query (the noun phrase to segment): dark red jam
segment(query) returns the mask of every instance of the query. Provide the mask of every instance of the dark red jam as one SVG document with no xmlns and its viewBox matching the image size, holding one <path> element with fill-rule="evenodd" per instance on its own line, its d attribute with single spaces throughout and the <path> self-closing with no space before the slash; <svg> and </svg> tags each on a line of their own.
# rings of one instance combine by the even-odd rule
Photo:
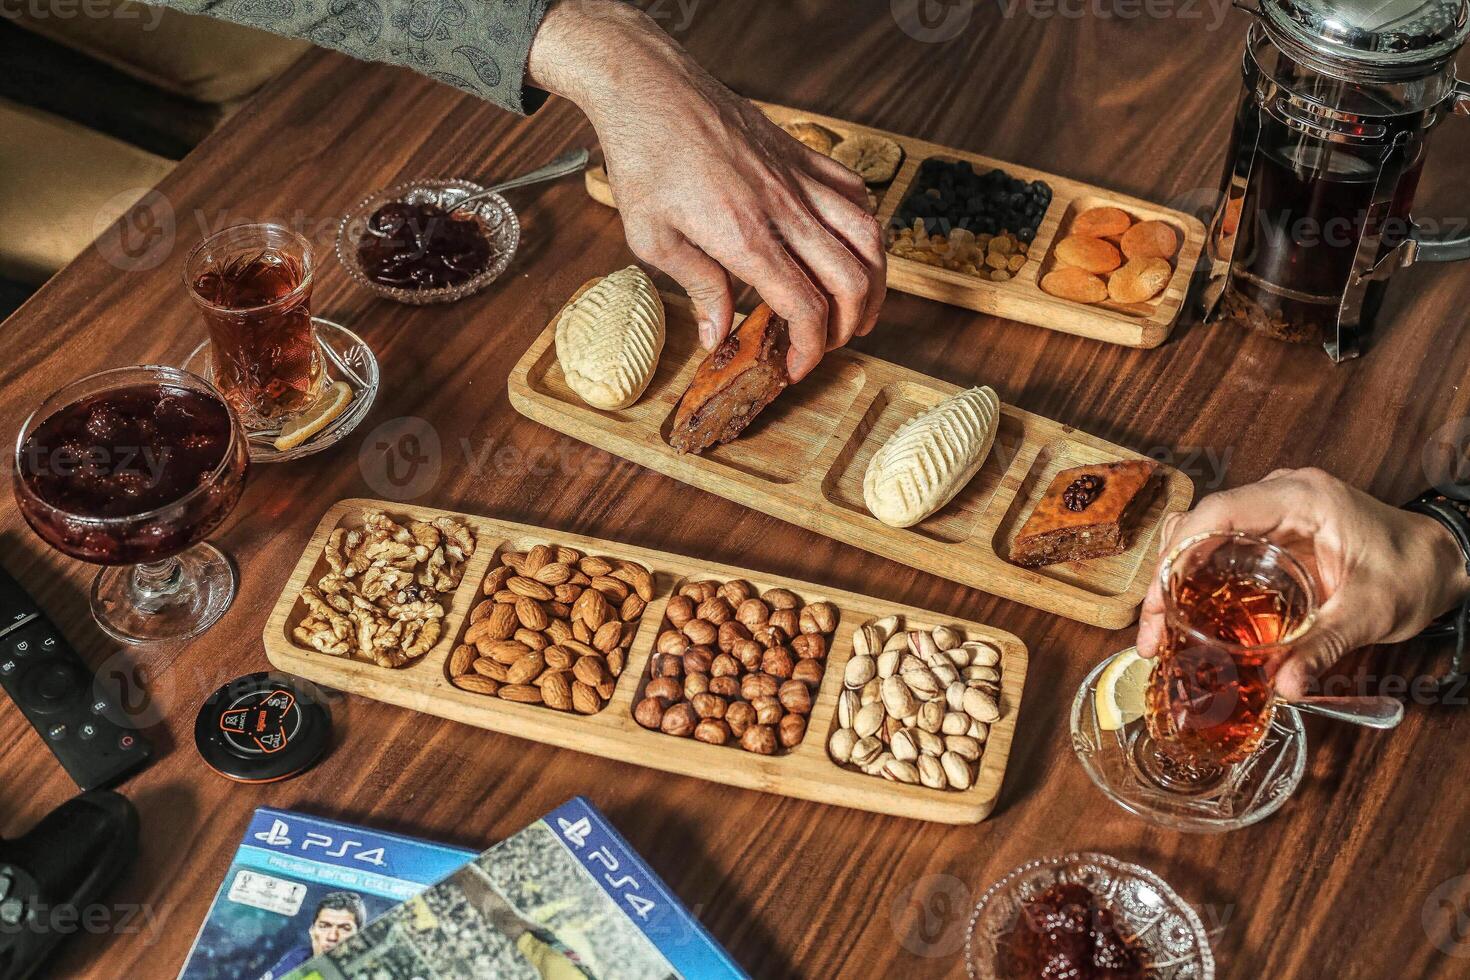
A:
<svg viewBox="0 0 1470 980">
<path fill-rule="evenodd" d="M 998 974 L 1008 980 L 1145 980 L 1154 976 L 1145 953 L 1134 940 L 1121 934 L 1113 914 L 1084 885 L 1062 884 L 1050 888 L 1024 904 L 1014 926 L 997 941 Z"/>
<path fill-rule="evenodd" d="M 450 214 L 436 204 L 395 202 L 380 207 L 369 218 L 367 229 L 358 244 L 358 258 L 367 279 L 385 287 L 415 290 L 451 287 L 464 284 L 486 270 L 493 259 L 491 242 L 481 220 L 468 209 Z"/>
</svg>

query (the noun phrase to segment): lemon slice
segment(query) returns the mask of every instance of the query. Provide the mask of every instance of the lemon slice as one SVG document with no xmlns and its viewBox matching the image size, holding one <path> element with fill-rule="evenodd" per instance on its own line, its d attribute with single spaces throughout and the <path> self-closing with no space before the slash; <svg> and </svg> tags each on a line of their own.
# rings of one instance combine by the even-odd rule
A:
<svg viewBox="0 0 1470 980">
<path fill-rule="evenodd" d="M 1141 657 L 1134 648 L 1129 648 L 1116 655 L 1103 671 L 1096 684 L 1095 705 L 1100 730 L 1115 731 L 1142 717 L 1145 711 L 1145 694 L 1155 663 Z"/>
<path fill-rule="evenodd" d="M 337 381 L 326 390 L 309 409 L 285 425 L 274 442 L 275 450 L 285 452 L 298 447 L 323 430 L 344 412 L 353 400 L 352 389 L 346 382 Z"/>
</svg>

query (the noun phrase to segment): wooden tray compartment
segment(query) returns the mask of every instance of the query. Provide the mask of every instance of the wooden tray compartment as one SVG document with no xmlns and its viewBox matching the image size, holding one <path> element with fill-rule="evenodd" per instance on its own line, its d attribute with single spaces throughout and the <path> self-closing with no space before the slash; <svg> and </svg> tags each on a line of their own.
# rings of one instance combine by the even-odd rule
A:
<svg viewBox="0 0 1470 980">
<path fill-rule="evenodd" d="M 968 309 L 1067 333 L 1136 348 L 1154 348 L 1166 340 L 1184 305 L 1189 282 L 1203 248 L 1206 228 L 1195 216 L 1064 177 L 910 137 L 780 105 L 757 103 L 775 122 L 811 121 L 845 137 L 854 133 L 882 135 L 899 143 L 906 153 L 897 175 L 889 184 L 876 190 L 879 222 L 887 229 L 925 159 L 934 157 L 950 161 L 969 161 L 978 170 L 1000 169 L 1023 181 L 1042 180 L 1052 188 L 1053 197 L 1028 251 L 1028 261 L 1011 281 L 992 282 L 956 271 L 888 255 L 888 284 L 890 288 Z M 1039 288 L 1040 277 L 1050 270 L 1051 250 L 1071 216 L 1084 208 L 1105 205 L 1117 206 L 1138 219 L 1159 219 L 1174 225 L 1182 244 L 1173 260 L 1174 272 L 1162 293 L 1150 303 L 1133 306 L 1114 304 L 1082 305 L 1048 295 Z M 586 185 L 590 196 L 601 203 L 616 207 L 605 170 L 599 165 L 587 170 Z"/>
<path fill-rule="evenodd" d="M 784 392 L 737 440 L 699 455 L 680 455 L 667 444 L 672 414 L 702 355 L 688 300 L 666 296 L 667 341 L 654 378 L 642 400 L 627 409 L 609 412 L 587 406 L 567 385 L 555 354 L 555 317 L 513 370 L 508 381 L 511 403 L 523 414 L 568 435 L 705 490 L 896 561 L 1072 619 L 1117 630 L 1132 622 L 1146 590 L 1157 530 L 1166 513 L 1186 510 L 1194 494 L 1189 477 L 1164 465 L 1150 504 L 1133 530 L 1129 551 L 1110 559 L 1026 569 L 1006 561 L 1011 540 L 1057 470 L 1082 463 L 1141 458 L 1140 454 L 1010 405 L 1004 405 L 995 447 L 976 477 L 950 504 L 913 528 L 896 529 L 875 520 L 865 508 L 860 484 L 869 459 L 906 418 L 959 390 L 956 386 L 847 348 L 829 353 L 811 376 Z"/>
<path fill-rule="evenodd" d="M 334 505 L 321 520 L 268 620 L 263 639 L 269 660 L 275 667 L 322 685 L 502 733 L 638 765 L 787 796 L 934 822 L 966 824 L 982 821 L 995 807 L 1014 734 L 1028 663 L 1027 647 L 1012 634 L 976 623 L 957 621 L 929 612 L 823 586 L 560 531 L 384 501 L 349 499 Z M 827 600 L 838 609 L 838 621 L 803 743 L 781 755 L 757 756 L 733 746 L 713 746 L 642 729 L 633 719 L 632 710 L 668 600 L 682 580 L 747 580 L 760 591 L 784 586 L 808 601 Z M 600 714 L 582 716 L 466 692 L 451 686 L 446 671 L 448 656 L 467 628 L 469 612 L 493 557 L 503 548 L 522 550 L 537 543 L 557 544 L 640 562 L 654 574 L 655 596 L 646 608 L 612 699 Z M 853 630 L 870 619 L 897 613 L 916 629 L 948 624 L 1002 649 L 1002 718 L 991 727 L 975 783 L 963 793 L 900 784 L 840 767 L 826 753 Z M 364 508 L 379 508 L 397 519 L 450 516 L 467 523 L 477 534 L 477 547 L 447 615 L 444 635 L 425 657 L 396 671 L 361 661 L 322 654 L 295 643 L 290 630 L 305 615 L 299 591 L 327 569 L 320 555 L 329 534 L 339 526 L 358 526 Z"/>
</svg>

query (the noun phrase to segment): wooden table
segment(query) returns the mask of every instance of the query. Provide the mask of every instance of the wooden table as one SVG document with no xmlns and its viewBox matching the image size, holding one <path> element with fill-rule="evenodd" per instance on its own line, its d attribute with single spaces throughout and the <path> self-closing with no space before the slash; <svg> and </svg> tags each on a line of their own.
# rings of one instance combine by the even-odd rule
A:
<svg viewBox="0 0 1470 980">
<path fill-rule="evenodd" d="M 1470 736 L 1464 711 L 1415 706 L 1392 736 L 1312 723 L 1309 776 L 1282 812 L 1248 831 L 1208 838 L 1157 831 L 1113 806 L 1089 783 L 1068 746 L 1066 710 L 1085 671 L 1132 636 L 1075 625 L 864 554 L 586 448 L 516 415 L 506 401 L 506 371 L 577 283 L 630 261 L 618 218 L 571 182 L 516 196 L 525 224 L 524 248 L 500 286 L 456 306 L 413 309 L 378 301 L 350 284 L 333 257 L 323 261 L 316 306 L 367 336 L 383 361 L 384 391 L 362 430 L 336 449 L 299 463 L 260 468 L 219 540 L 242 566 L 242 593 L 223 621 L 198 642 L 142 651 L 162 758 L 125 788 L 142 812 L 142 859 L 109 901 L 146 907 L 121 934 L 76 937 L 55 965 L 58 975 L 171 977 L 182 962 L 253 806 L 285 806 L 483 848 L 577 793 L 592 798 L 750 972 L 760 976 L 964 976 L 960 947 L 972 900 L 1021 861 L 1081 848 L 1149 864 L 1204 912 L 1225 977 L 1464 976 L 1466 948 L 1432 940 L 1424 926 L 1465 905 L 1470 864 L 1470 797 L 1458 752 Z M 193 714 L 208 691 L 234 676 L 266 667 L 258 639 L 269 607 L 319 515 L 339 497 L 376 494 L 366 475 L 383 472 L 370 432 L 405 415 L 426 418 L 440 437 L 444 467 L 419 502 L 576 530 L 881 595 L 1004 627 L 1029 643 L 1033 663 L 1008 779 L 996 815 L 975 828 L 929 825 L 732 789 L 525 743 L 352 697 L 335 706 L 336 745 L 308 777 L 262 788 L 232 785 L 206 771 L 191 745 Z M 987 153 L 1163 202 L 1199 203 L 1212 195 L 1228 132 L 1246 16 L 1194 5 L 1169 18 L 1029 16 L 988 3 L 955 7 L 970 23 L 949 42 L 917 41 L 896 26 L 886 2 L 697 5 L 691 24 L 664 2 L 665 24 L 736 90 Z M 1461 386 L 1470 340 L 1460 321 L 1470 301 L 1470 276 L 1451 268 L 1412 269 L 1391 295 L 1388 328 L 1369 357 L 1333 368 L 1320 353 L 1195 324 L 1158 351 L 1130 351 L 894 295 L 865 350 L 959 383 L 989 382 L 1008 401 L 1170 460 L 1192 472 L 1201 492 L 1257 479 L 1278 466 L 1319 465 L 1392 500 L 1422 486 L 1421 449 L 1436 430 L 1470 414 L 1470 386 Z M 593 139 L 574 107 L 553 103 L 531 120 L 518 120 L 409 73 L 311 54 L 193 153 L 159 188 L 177 228 L 154 266 L 127 272 L 90 249 L 5 324 L 0 427 L 7 437 L 50 389 L 91 371 L 136 362 L 180 362 L 201 335 L 178 278 L 184 255 L 203 232 L 240 219 L 286 218 L 329 246 L 336 216 L 375 188 L 421 175 L 507 176 Z M 30 582 L 66 634 L 97 665 L 117 654 L 88 619 L 84 594 L 93 571 L 46 549 L 24 526 L 7 493 L 0 503 L 4 564 Z M 75 790 L 9 702 L 0 704 L 0 834 L 18 834 Z M 1466 207 L 1444 177 L 1470 147 L 1465 126 L 1446 125 L 1423 199 L 1430 214 Z M 1433 666 L 1425 648 L 1410 646 L 1350 661 L 1370 690 L 1387 673 L 1414 675 Z"/>
</svg>

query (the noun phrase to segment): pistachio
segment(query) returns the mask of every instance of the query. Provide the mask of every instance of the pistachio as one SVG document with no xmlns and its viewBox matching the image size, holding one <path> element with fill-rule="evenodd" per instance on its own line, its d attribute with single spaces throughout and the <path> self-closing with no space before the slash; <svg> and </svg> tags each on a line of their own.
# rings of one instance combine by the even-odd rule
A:
<svg viewBox="0 0 1470 980">
<path fill-rule="evenodd" d="M 959 755 L 953 752 L 946 752 L 939 758 L 949 785 L 954 789 L 962 791 L 966 790 L 971 786 L 972 778 L 969 763 Z"/>
<path fill-rule="evenodd" d="M 954 683 L 960 679 L 957 669 L 951 665 L 945 664 L 932 667 L 933 674 L 945 688 Z"/>
<path fill-rule="evenodd" d="M 965 734 L 973 738 L 979 739 L 983 738 L 988 730 L 987 726 L 972 718 Z"/>
<path fill-rule="evenodd" d="M 920 667 L 902 674 L 900 679 L 906 684 L 912 693 L 921 699 L 928 700 L 939 697 L 945 689 L 933 672 L 926 667 Z"/>
<path fill-rule="evenodd" d="M 834 760 L 839 763 L 848 763 L 859 738 L 854 730 L 850 728 L 844 727 L 835 730 L 829 741 L 829 753 Z"/>
<path fill-rule="evenodd" d="M 881 638 L 878 644 L 880 649 L 901 626 L 899 616 L 893 615 L 876 620 L 869 625 Z"/>
<path fill-rule="evenodd" d="M 883 754 L 883 745 L 879 739 L 871 735 L 860 739 L 853 745 L 850 755 L 850 760 L 853 764 L 863 767 L 871 764 Z"/>
<path fill-rule="evenodd" d="M 885 750 L 871 761 L 862 767 L 865 774 L 875 776 L 881 776 L 886 764 L 893 759 L 893 755 Z"/>
<path fill-rule="evenodd" d="M 945 655 L 956 668 L 961 669 L 970 665 L 972 658 L 972 651 L 965 646 L 961 646 L 945 652 Z"/>
<path fill-rule="evenodd" d="M 940 731 L 945 714 L 945 705 L 941 702 L 937 700 L 927 702 L 920 706 L 916 723 L 919 729 L 929 733 L 936 733 Z"/>
<path fill-rule="evenodd" d="M 950 735 L 943 740 L 944 750 L 960 756 L 964 760 L 972 762 L 979 759 L 982 751 L 981 744 L 978 740 L 964 735 Z"/>
<path fill-rule="evenodd" d="M 855 715 L 852 726 L 857 732 L 860 738 L 864 738 L 875 735 L 882 727 L 884 720 L 884 712 L 882 704 L 877 701 L 863 706 Z"/>
<path fill-rule="evenodd" d="M 940 651 L 947 651 L 960 646 L 964 641 L 964 637 L 961 631 L 951 626 L 939 626 L 934 629 L 931 634 L 933 640 Z"/>
<path fill-rule="evenodd" d="M 999 681 L 1000 675 L 996 668 L 982 665 L 972 665 L 963 669 L 962 675 L 967 684 L 990 683 L 995 683 Z"/>
<path fill-rule="evenodd" d="M 874 677 L 865 684 L 860 691 L 860 699 L 862 704 L 874 703 L 880 699 L 881 687 L 882 682 L 880 678 Z"/>
<path fill-rule="evenodd" d="M 925 631 L 913 631 L 908 634 L 908 641 L 911 652 L 921 658 L 928 653 L 938 652 L 938 647 L 932 635 Z"/>
<path fill-rule="evenodd" d="M 908 633 L 899 633 L 888 637 L 882 646 L 882 651 L 896 650 L 904 652 L 909 650 Z"/>
<path fill-rule="evenodd" d="M 995 699 L 987 693 L 975 688 L 971 688 L 965 691 L 963 702 L 964 711 L 974 720 L 987 723 L 997 721 L 1000 716 L 999 706 Z"/>
<path fill-rule="evenodd" d="M 900 760 L 911 762 L 917 759 L 920 754 L 917 739 L 907 728 L 894 733 L 890 741 L 889 746 L 895 757 Z"/>
<path fill-rule="evenodd" d="M 920 779 L 920 772 L 912 762 L 895 758 L 886 761 L 882 770 L 884 777 L 907 784 L 917 784 Z"/>
<path fill-rule="evenodd" d="M 897 651 L 886 651 L 878 655 L 876 662 L 878 676 L 882 678 L 893 676 L 898 670 L 901 654 Z"/>
<path fill-rule="evenodd" d="M 851 689 L 859 689 L 876 675 L 876 664 L 873 656 L 854 656 L 846 665 L 844 675 L 845 686 Z"/>
<path fill-rule="evenodd" d="M 972 723 L 972 719 L 961 711 L 956 712 L 947 712 L 943 719 L 940 730 L 945 736 L 958 735 L 965 735 Z"/>
<path fill-rule="evenodd" d="M 1001 658 L 1000 650 L 991 644 L 980 641 L 968 641 L 961 647 L 970 653 L 969 664 L 979 666 L 995 666 L 999 665 Z"/>
<path fill-rule="evenodd" d="M 940 735 L 921 729 L 915 729 L 914 732 L 921 755 L 937 757 L 945 751 L 945 742 Z"/>
<path fill-rule="evenodd" d="M 947 783 L 947 778 L 939 758 L 931 755 L 924 755 L 917 761 L 917 768 L 922 785 L 934 789 L 943 789 Z"/>
<path fill-rule="evenodd" d="M 961 682 L 953 682 L 946 689 L 945 695 L 948 708 L 953 711 L 963 711 L 963 697 L 967 687 Z"/>
<path fill-rule="evenodd" d="M 882 681 L 881 692 L 882 703 L 891 717 L 902 719 L 917 712 L 917 705 L 913 693 L 900 677 L 890 677 Z"/>
<path fill-rule="evenodd" d="M 861 706 L 860 696 L 857 691 L 843 690 L 838 698 L 837 711 L 838 725 L 843 728 L 853 728 L 855 718 Z"/>
</svg>

